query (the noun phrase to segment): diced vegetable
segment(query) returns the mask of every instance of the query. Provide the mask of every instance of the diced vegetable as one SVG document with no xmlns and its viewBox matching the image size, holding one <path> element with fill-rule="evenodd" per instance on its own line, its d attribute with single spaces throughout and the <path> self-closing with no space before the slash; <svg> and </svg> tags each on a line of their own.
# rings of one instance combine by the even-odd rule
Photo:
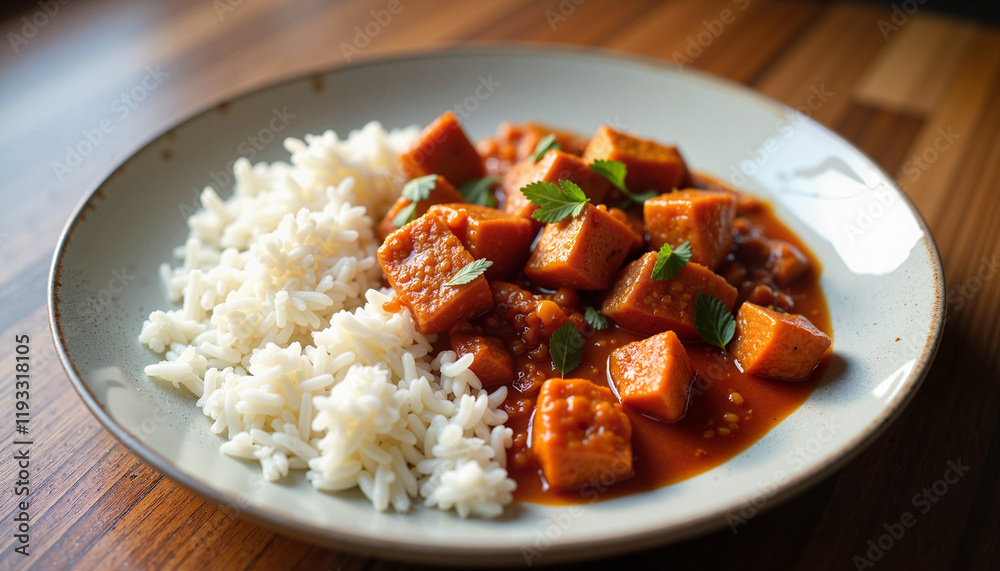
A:
<svg viewBox="0 0 1000 571">
<path fill-rule="evenodd" d="M 484 386 L 510 382 L 515 378 L 513 358 L 499 339 L 489 336 L 462 334 L 452 332 L 450 336 L 452 350 L 456 352 L 460 358 L 467 354 L 472 354 L 474 359 L 469 369 L 475 373 Z"/>
<path fill-rule="evenodd" d="M 377 254 L 384 271 L 400 302 L 411 310 L 421 333 L 428 334 L 443 332 L 458 320 L 473 317 L 491 308 L 493 300 L 488 283 L 482 275 L 465 284 L 456 286 L 444 285 L 475 259 L 456 237 L 438 217 L 426 214 L 388 236 Z"/>
<path fill-rule="evenodd" d="M 550 134 L 555 135 L 555 141 L 563 151 L 576 156 L 581 156 L 589 140 L 574 133 L 566 132 L 538 123 L 513 124 L 508 122 L 504 122 L 499 125 L 495 136 L 482 139 L 477 145 L 477 149 L 483 157 L 490 157 L 487 161 L 488 171 L 503 174 L 509 170 L 512 164 L 532 156 L 540 140 Z"/>
<path fill-rule="evenodd" d="M 539 394 L 532 426 L 532 451 L 549 485 L 558 489 L 578 488 L 589 482 L 601 481 L 604 485 L 632 474 L 631 422 L 607 387 L 600 387 L 585 379 L 564 379 L 554 378 L 545 381 Z"/>
<path fill-rule="evenodd" d="M 637 332 L 651 334 L 672 330 L 683 340 L 698 340 L 699 336 L 695 324 L 695 301 L 698 291 L 721 300 L 731 311 L 737 296 L 737 290 L 722 278 L 699 264 L 689 263 L 682 268 L 676 277 L 666 280 L 654 280 L 651 274 L 657 258 L 657 252 L 649 252 L 628 265 L 619 275 L 602 307 L 602 312 L 619 325 Z"/>
<path fill-rule="evenodd" d="M 452 185 L 459 186 L 469 180 L 482 178 L 486 173 L 483 159 L 462 129 L 453 112 L 447 111 L 425 128 L 412 148 L 400 156 L 404 170 L 410 178 L 433 174 L 438 174 L 446 178 Z"/>
<path fill-rule="evenodd" d="M 578 157 L 562 151 L 554 150 L 548 152 L 537 162 L 533 162 L 530 157 L 519 162 L 504 176 L 501 187 L 505 196 L 504 211 L 515 216 L 529 217 L 536 208 L 521 192 L 521 188 L 532 182 L 544 181 L 557 184 L 561 180 L 567 180 L 576 183 L 593 204 L 600 203 L 611 188 L 610 182 L 595 173 Z"/>
<path fill-rule="evenodd" d="M 626 165 L 627 173 L 625 180 L 626 186 L 632 193 L 641 193 L 653 188 L 661 193 L 670 192 L 676 188 L 687 188 L 693 185 L 689 170 L 676 147 L 663 145 L 656 142 L 631 136 L 605 125 L 600 127 L 584 152 L 583 159 L 587 164 L 598 159 L 620 161 Z"/>
<path fill-rule="evenodd" d="M 477 259 L 488 259 L 494 263 L 486 272 L 487 279 L 511 277 L 522 268 L 528 256 L 530 246 L 536 233 L 530 221 L 521 217 L 510 216 L 496 209 L 471 204 L 441 204 L 429 207 L 428 212 L 440 218 L 459 239 L 469 252 Z"/>
<path fill-rule="evenodd" d="M 565 286 L 583 290 L 601 290 L 606 288 L 618 270 L 635 241 L 636 235 L 631 228 L 609 213 L 603 205 L 597 207 L 587 204 L 579 216 L 556 223 L 546 225 L 524 269 L 525 275 L 538 284 L 553 288 Z"/>
<path fill-rule="evenodd" d="M 443 177 L 438 176 L 435 187 L 431 191 L 427 199 L 416 202 L 414 213 L 414 219 L 419 217 L 426 213 L 431 205 L 443 203 L 464 203 L 465 199 L 458 190 Z M 396 219 L 402 211 L 410 206 L 413 202 L 401 195 L 383 218 L 377 229 L 377 233 L 382 242 L 390 234 L 398 229 Z"/>
<path fill-rule="evenodd" d="M 609 371 L 621 402 L 667 421 L 675 421 L 683 417 L 686 411 L 690 386 L 695 376 L 695 372 L 684 346 L 673 331 L 667 331 L 642 340 L 633 342 L 614 350 L 610 358 Z"/>
<path fill-rule="evenodd" d="M 769 258 L 765 266 L 767 270 L 771 272 L 775 284 L 780 287 L 787 286 L 803 274 L 809 268 L 809 262 L 805 255 L 795 246 L 785 240 L 771 240 L 771 250 Z"/>
<path fill-rule="evenodd" d="M 729 255 L 734 240 L 733 229 L 736 207 L 736 197 L 733 193 L 690 189 L 661 195 L 646 201 L 643 206 L 645 226 L 651 250 L 659 250 L 665 243 L 675 247 L 685 242 L 690 242 L 692 254 L 691 260 L 713 270 Z"/>
<path fill-rule="evenodd" d="M 736 333 L 731 346 L 731 350 L 744 372 L 788 380 L 799 380 L 807 378 L 820 361 L 831 344 L 831 339 L 802 315 L 781 313 L 745 301 L 738 311 L 736 321 Z"/>
</svg>

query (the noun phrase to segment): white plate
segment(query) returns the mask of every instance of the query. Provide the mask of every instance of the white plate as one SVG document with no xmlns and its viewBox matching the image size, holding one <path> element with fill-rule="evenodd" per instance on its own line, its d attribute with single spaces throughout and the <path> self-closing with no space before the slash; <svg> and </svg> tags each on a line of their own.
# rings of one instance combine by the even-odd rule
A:
<svg viewBox="0 0 1000 571">
<path fill-rule="evenodd" d="M 678 73 L 656 62 L 589 52 L 511 48 L 458 50 L 364 63 L 293 80 L 251 93 L 191 118 L 140 149 L 94 191 L 70 220 L 54 257 L 50 287 L 50 320 L 62 362 L 81 397 L 105 426 L 146 463 L 233 513 L 242 513 L 292 535 L 342 549 L 412 561 L 466 563 L 534 563 L 590 557 L 673 541 L 742 520 L 799 492 L 843 464 L 877 436 L 910 400 L 932 361 L 942 328 L 944 285 L 939 257 L 926 225 L 889 176 L 844 140 L 799 113 L 739 86 L 694 72 Z M 253 161 L 287 159 L 279 139 L 332 129 L 343 134 L 375 118 L 388 128 L 427 123 L 446 109 L 455 109 L 472 137 L 491 134 L 499 122 L 538 119 L 587 134 L 606 122 L 659 140 L 678 143 L 693 168 L 715 174 L 771 201 L 779 215 L 818 256 L 834 331 L 834 358 L 821 384 L 804 405 L 752 447 L 717 468 L 677 484 L 641 494 L 577 506 L 514 505 L 500 521 L 468 520 L 429 509 L 406 515 L 375 512 L 359 493 L 335 495 L 316 492 L 300 475 L 287 484 L 263 483 L 256 465 L 224 456 L 191 396 L 153 384 L 141 371 L 158 357 L 136 342 L 140 326 L 151 310 L 167 306 L 156 268 L 183 239 L 196 192 L 211 182 L 230 184 L 229 168 L 237 155 L 254 152 Z"/>
</svg>

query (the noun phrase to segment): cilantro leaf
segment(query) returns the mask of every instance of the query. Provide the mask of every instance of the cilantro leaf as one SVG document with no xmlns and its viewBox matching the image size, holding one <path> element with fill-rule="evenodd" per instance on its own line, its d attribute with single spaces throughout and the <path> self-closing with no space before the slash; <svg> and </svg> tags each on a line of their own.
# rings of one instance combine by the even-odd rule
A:
<svg viewBox="0 0 1000 571">
<path fill-rule="evenodd" d="M 671 279 L 677 275 L 684 266 L 690 261 L 692 254 L 690 242 L 686 241 L 678 246 L 675 250 L 669 244 L 665 243 L 659 252 L 652 271 L 652 279 L 665 280 Z"/>
<path fill-rule="evenodd" d="M 599 310 L 588 305 L 585 309 L 585 319 L 595 330 L 602 330 L 608 328 L 610 325 L 608 318 L 602 314 Z"/>
<path fill-rule="evenodd" d="M 626 208 L 629 206 L 629 202 L 641 205 L 647 200 L 660 194 L 655 190 L 651 189 L 641 193 L 633 193 L 626 188 L 625 179 L 627 172 L 627 167 L 623 162 L 612 160 L 596 159 L 589 166 L 592 171 L 602 176 L 610 182 L 627 197 L 628 201 L 621 205 Z"/>
<path fill-rule="evenodd" d="M 417 202 L 412 202 L 403 208 L 402 208 L 393 219 L 393 224 L 396 228 L 400 228 L 412 221 L 416 219 L 416 210 Z"/>
<path fill-rule="evenodd" d="M 546 181 L 537 181 L 524 186 L 521 190 L 525 197 L 533 204 L 539 208 L 532 213 L 532 217 L 542 222 L 549 223 L 558 222 L 568 217 L 576 217 L 581 213 L 584 207 L 590 200 L 576 183 L 566 180 L 560 180 L 558 186 L 554 183 Z"/>
<path fill-rule="evenodd" d="M 550 339 L 549 352 L 553 363 L 560 372 L 562 376 L 578 367 L 582 360 L 583 352 L 583 339 L 572 322 L 568 322 L 554 332 Z"/>
<path fill-rule="evenodd" d="M 469 283 L 484 273 L 494 262 L 487 259 L 478 259 L 466 265 L 447 282 L 444 285 L 448 287 L 463 285 Z"/>
<path fill-rule="evenodd" d="M 438 175 L 432 174 L 412 179 L 407 182 L 402 189 L 402 195 L 413 203 L 429 198 L 431 191 L 436 187 L 437 183 Z"/>
<path fill-rule="evenodd" d="M 561 145 L 556 140 L 555 134 L 551 133 L 539 140 L 531 156 L 532 162 L 536 162 L 550 150 L 561 150 Z"/>
<path fill-rule="evenodd" d="M 496 199 L 492 192 L 492 185 L 501 181 L 501 177 L 495 176 L 487 176 L 482 178 L 468 181 L 460 186 L 459 191 L 469 203 L 494 208 L 496 207 L 497 203 Z"/>
<path fill-rule="evenodd" d="M 729 309 L 719 300 L 715 297 L 698 292 L 695 302 L 695 323 L 697 332 L 703 340 L 724 350 L 726 345 L 732 338 L 735 332 L 735 320 Z"/>
<path fill-rule="evenodd" d="M 625 180 L 627 168 L 623 162 L 612 160 L 596 159 L 588 166 L 592 171 L 600 175 L 612 183 L 615 187 L 624 192 L 628 192 L 625 186 Z"/>
</svg>

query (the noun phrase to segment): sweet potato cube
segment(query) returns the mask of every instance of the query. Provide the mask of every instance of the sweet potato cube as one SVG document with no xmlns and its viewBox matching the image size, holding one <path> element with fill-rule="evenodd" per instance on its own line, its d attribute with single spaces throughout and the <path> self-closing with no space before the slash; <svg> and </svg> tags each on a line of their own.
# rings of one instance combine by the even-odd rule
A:
<svg viewBox="0 0 1000 571">
<path fill-rule="evenodd" d="M 588 145 L 582 158 L 585 162 L 590 163 L 598 159 L 620 161 L 626 165 L 627 171 L 625 182 L 628 190 L 639 193 L 654 189 L 661 193 L 670 192 L 676 188 L 687 188 L 693 185 L 691 176 L 686 164 L 676 147 L 663 145 L 656 142 L 631 136 L 605 125 L 600 127 Z"/>
<path fill-rule="evenodd" d="M 429 207 L 428 212 L 440 218 L 459 239 L 469 252 L 477 259 L 488 259 L 494 263 L 485 274 L 488 279 L 500 279 L 512 276 L 522 268 L 529 254 L 531 244 L 536 234 L 535 229 L 530 221 L 522 217 L 510 216 L 496 209 L 470 204 L 442 204 Z"/>
<path fill-rule="evenodd" d="M 733 226 L 736 209 L 736 197 L 733 193 L 690 189 L 661 195 L 645 201 L 643 208 L 645 227 L 649 237 L 649 247 L 657 251 L 666 243 L 675 248 L 686 241 L 691 243 L 692 256 L 690 260 L 714 270 L 729 254 L 734 241 Z"/>
<path fill-rule="evenodd" d="M 770 254 L 765 267 L 771 273 L 776 285 L 780 287 L 787 286 L 803 274 L 809 267 L 809 262 L 804 253 L 791 243 L 781 240 L 771 240 Z"/>
<path fill-rule="evenodd" d="M 444 285 L 474 259 L 442 221 L 435 216 L 426 214 L 390 235 L 378 250 L 377 255 L 390 284 L 395 290 L 398 300 L 411 311 L 421 332 L 427 334 L 444 332 L 459 319 L 472 318 L 491 308 L 493 303 L 492 294 L 487 281 L 482 275 L 463 285 L 450 286 Z"/>
<path fill-rule="evenodd" d="M 495 156 L 501 162 L 512 163 L 531 156 L 542 139 L 550 134 L 555 135 L 555 142 L 559 144 L 562 150 L 571 154 L 578 156 L 582 155 L 589 140 L 574 133 L 560 130 L 544 124 L 531 122 L 518 124 L 503 121 L 498 127 L 496 135 L 479 141 L 477 148 L 482 156 Z"/>
<path fill-rule="evenodd" d="M 459 191 L 442 176 L 438 176 L 435 187 L 431 191 L 427 199 L 418 202 L 415 210 L 416 218 L 426 213 L 431 205 L 443 203 L 462 203 L 466 201 Z M 395 224 L 395 218 L 402 210 L 410 205 L 411 201 L 404 196 L 400 196 L 385 215 L 377 228 L 377 233 L 382 242 L 390 234 L 398 229 Z"/>
<path fill-rule="evenodd" d="M 558 489 L 577 488 L 589 482 L 600 480 L 606 485 L 611 478 L 616 480 L 632 475 L 631 422 L 608 388 L 600 387 L 585 379 L 567 379 L 553 378 L 545 381 L 541 388 L 532 425 L 531 449 L 549 485 Z"/>
<path fill-rule="evenodd" d="M 592 171 L 586 163 L 578 157 L 559 150 L 552 150 L 539 159 L 537 163 L 532 161 L 530 157 L 519 162 L 503 177 L 501 188 L 505 196 L 504 211 L 511 215 L 529 217 L 536 208 L 521 192 L 521 188 L 532 182 L 544 181 L 556 183 L 560 180 L 568 180 L 578 185 L 581 189 L 594 204 L 601 203 L 611 188 L 611 184 L 603 177 Z"/>
<path fill-rule="evenodd" d="M 584 290 L 601 290 L 606 288 L 620 267 L 636 238 L 635 232 L 620 220 L 609 214 L 605 207 L 587 204 L 579 216 L 546 225 L 524 269 L 525 276 L 538 284 L 549 288 L 568 287 Z"/>
<path fill-rule="evenodd" d="M 462 129 L 453 112 L 447 111 L 424 129 L 411 149 L 400 157 L 404 170 L 410 179 L 431 174 L 438 174 L 445 177 L 453 185 L 459 186 L 465 182 L 485 176 L 485 168 L 483 159 Z"/>
<path fill-rule="evenodd" d="M 657 280 L 651 276 L 657 257 L 657 252 L 649 252 L 628 265 L 619 275 L 602 307 L 602 312 L 621 326 L 640 333 L 653 334 L 668 330 L 674 331 L 682 340 L 699 340 L 695 324 L 695 300 L 699 292 L 716 297 L 730 309 L 734 306 L 738 292 L 720 276 L 699 264 L 690 262 L 673 278 L 666 280 Z"/>
<path fill-rule="evenodd" d="M 686 411 L 690 386 L 695 376 L 695 372 L 684 346 L 673 331 L 666 331 L 643 340 L 632 342 L 613 351 L 610 360 L 610 375 L 622 403 L 636 408 L 667 421 L 676 421 L 683 417 Z"/>
<path fill-rule="evenodd" d="M 456 352 L 460 358 L 467 354 L 472 354 L 474 359 L 469 369 L 475 373 L 484 386 L 509 382 L 515 378 L 513 358 L 501 341 L 495 337 L 466 334 L 459 334 L 451 333 L 450 338 L 452 350 Z"/>
<path fill-rule="evenodd" d="M 744 372 L 788 380 L 799 380 L 807 378 L 820 361 L 832 342 L 829 336 L 815 327 L 804 315 L 780 313 L 746 301 L 741 305 L 736 318 L 736 330 L 731 349 Z"/>
</svg>

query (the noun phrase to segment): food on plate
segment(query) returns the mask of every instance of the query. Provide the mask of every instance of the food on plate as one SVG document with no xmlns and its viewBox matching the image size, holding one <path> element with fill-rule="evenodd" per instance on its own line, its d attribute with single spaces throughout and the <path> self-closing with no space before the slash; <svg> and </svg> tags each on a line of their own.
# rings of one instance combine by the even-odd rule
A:
<svg viewBox="0 0 1000 571">
<path fill-rule="evenodd" d="M 164 358 L 145 373 L 194 393 L 227 455 L 259 462 L 266 480 L 280 481 L 299 469 L 317 489 L 331 492 L 357 488 L 380 510 L 408 511 L 419 505 L 494 518 L 514 499 L 552 503 L 589 501 L 662 486 L 714 467 L 750 445 L 803 402 L 815 385 L 831 340 L 817 262 L 766 205 L 707 176 L 691 172 L 677 148 L 602 125 L 590 139 L 538 123 L 500 125 L 496 135 L 473 141 L 450 111 L 419 132 L 412 128 L 388 132 L 375 122 L 341 140 L 332 132 L 285 141 L 291 162 L 253 165 L 241 158 L 234 166 L 236 188 L 225 201 L 210 187 L 202 193 L 202 208 L 188 220 L 189 238 L 175 250 L 178 265 L 160 268 L 174 309 L 152 311 L 138 339 Z"/>
</svg>

